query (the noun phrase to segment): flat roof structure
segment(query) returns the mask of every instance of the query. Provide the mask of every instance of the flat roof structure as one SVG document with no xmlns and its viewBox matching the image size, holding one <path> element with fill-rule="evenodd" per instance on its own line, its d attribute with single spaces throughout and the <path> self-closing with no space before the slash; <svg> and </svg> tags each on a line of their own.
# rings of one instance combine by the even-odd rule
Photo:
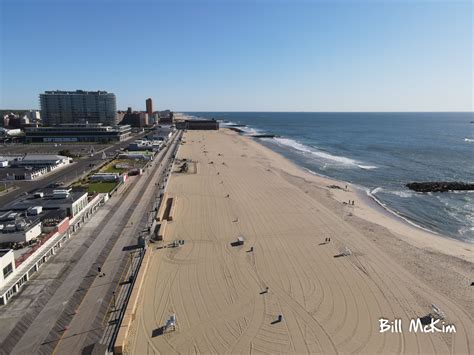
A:
<svg viewBox="0 0 474 355">
<path fill-rule="evenodd" d="M 208 120 L 197 119 L 195 120 L 185 120 L 180 122 L 176 122 L 176 128 L 178 129 L 191 130 L 218 130 L 219 128 L 219 122 L 214 119 Z"/>
<path fill-rule="evenodd" d="M 30 127 L 25 129 L 25 141 L 29 143 L 36 142 L 105 142 L 122 141 L 128 138 L 131 133 L 131 125 L 111 126 L 105 126 L 101 124 L 63 124 L 49 127 Z"/>
<path fill-rule="evenodd" d="M 34 193 L 20 197 L 16 200 L 4 206 L 0 207 L 0 211 L 27 211 L 27 210 L 40 205 L 45 210 L 60 210 L 62 209 L 66 211 L 68 215 L 75 215 L 75 212 L 70 209 L 82 200 L 87 204 L 87 192 L 83 189 L 68 189 L 46 188 L 36 190 Z M 37 193 L 43 193 L 43 197 L 38 197 Z"/>
<path fill-rule="evenodd" d="M 33 165 L 39 165 L 43 166 L 50 165 L 55 165 L 72 160 L 71 158 L 64 156 L 52 154 L 37 154 L 29 153 L 24 156 L 12 162 L 12 165 L 22 166 Z"/>
</svg>

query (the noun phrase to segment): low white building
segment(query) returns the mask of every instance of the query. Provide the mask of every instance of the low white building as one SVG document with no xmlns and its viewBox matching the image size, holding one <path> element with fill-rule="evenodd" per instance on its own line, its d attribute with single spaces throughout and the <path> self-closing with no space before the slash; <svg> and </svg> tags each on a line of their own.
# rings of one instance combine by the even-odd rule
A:
<svg viewBox="0 0 474 355">
<path fill-rule="evenodd" d="M 9 249 L 0 249 L 0 288 L 7 282 L 8 282 L 10 278 L 15 270 L 15 266 L 14 255 L 13 250 Z"/>
<path fill-rule="evenodd" d="M 17 166 L 29 166 L 34 167 L 39 166 L 43 167 L 48 166 L 55 168 L 68 164 L 72 162 L 72 158 L 67 157 L 59 155 L 39 154 L 27 154 L 23 157 L 18 159 L 13 163 Z"/>
<path fill-rule="evenodd" d="M 13 211 L 30 217 L 38 214 L 39 208 L 44 212 L 55 210 L 62 210 L 70 218 L 74 217 L 82 211 L 88 205 L 88 192 L 82 189 L 59 189 L 45 188 L 21 197 L 5 206 L 0 206 L 0 223 L 6 219 L 1 216 L 2 212 L 5 213 Z"/>
<path fill-rule="evenodd" d="M 53 190 L 52 198 L 44 203 L 43 208 L 53 207 L 54 208 L 60 208 L 64 209 L 69 217 L 74 217 L 79 213 L 87 206 L 88 202 L 88 193 L 85 191 L 74 191 L 70 189 L 65 189 Z"/>
<path fill-rule="evenodd" d="M 36 238 L 41 234 L 42 230 L 40 221 L 30 223 L 26 220 L 22 218 L 14 218 L 0 222 L 0 243 L 22 243 L 27 242 Z M 12 214 L 16 214 L 14 211 Z"/>
<path fill-rule="evenodd" d="M 41 117 L 40 111 L 38 110 L 31 110 L 25 113 L 28 118 L 32 121 L 35 121 L 40 119 Z"/>
<path fill-rule="evenodd" d="M 23 132 L 21 129 L 8 129 L 1 127 L 0 128 L 0 136 L 9 137 L 13 137 L 20 136 L 24 133 Z"/>
</svg>

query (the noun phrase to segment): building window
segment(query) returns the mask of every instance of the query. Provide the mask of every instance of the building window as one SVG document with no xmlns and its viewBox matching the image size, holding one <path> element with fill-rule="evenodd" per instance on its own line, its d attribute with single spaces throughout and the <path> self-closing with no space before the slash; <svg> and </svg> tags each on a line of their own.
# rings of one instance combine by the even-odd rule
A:
<svg viewBox="0 0 474 355">
<path fill-rule="evenodd" d="M 10 264 L 9 264 L 5 267 L 3 269 L 3 274 L 5 280 L 13 271 L 13 267 L 11 262 Z"/>
</svg>

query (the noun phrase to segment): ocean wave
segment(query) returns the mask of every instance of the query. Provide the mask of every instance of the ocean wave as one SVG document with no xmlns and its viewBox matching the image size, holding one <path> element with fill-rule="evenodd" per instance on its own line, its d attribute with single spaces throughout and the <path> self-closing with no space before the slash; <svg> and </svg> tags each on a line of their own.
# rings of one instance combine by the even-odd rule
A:
<svg viewBox="0 0 474 355">
<path fill-rule="evenodd" d="M 253 128 L 246 125 L 242 126 L 239 125 L 237 128 L 242 131 L 244 135 L 249 135 L 260 134 L 264 133 L 264 131 L 260 129 Z M 232 127 L 239 124 L 239 123 L 231 121 L 227 121 L 229 122 L 224 122 L 220 123 L 221 127 Z"/>
<path fill-rule="evenodd" d="M 374 195 L 375 194 L 383 190 L 383 189 L 382 187 L 378 187 L 376 188 L 371 191 L 370 190 L 370 194 Z"/>
<path fill-rule="evenodd" d="M 358 165 L 358 167 L 362 169 L 367 170 L 377 169 L 377 166 L 367 165 Z"/>
<path fill-rule="evenodd" d="M 416 223 L 409 219 L 410 218 L 405 217 L 395 210 L 394 210 L 390 208 L 384 203 L 374 195 L 373 196 L 372 191 L 377 190 L 377 189 L 370 191 L 370 189 L 365 189 L 367 196 L 370 198 L 377 204 L 386 211 L 391 214 L 395 217 L 399 218 L 405 222 L 415 227 L 433 234 L 439 235 L 440 234 L 430 229 L 424 227 Z"/>
<path fill-rule="evenodd" d="M 307 153 L 311 153 L 312 151 L 310 148 L 294 140 L 286 138 L 279 138 L 277 137 L 273 139 L 275 140 L 275 141 L 283 145 L 289 146 L 297 150 Z"/>
<path fill-rule="evenodd" d="M 408 198 L 413 197 L 414 194 L 411 192 L 407 191 L 403 191 L 397 190 L 399 191 L 387 191 L 390 193 L 403 198 Z"/>
<path fill-rule="evenodd" d="M 311 147 L 298 142 L 292 139 L 276 137 L 273 140 L 281 145 L 287 146 L 304 153 L 310 154 L 317 157 L 334 162 L 341 165 L 356 167 L 366 170 L 376 169 L 376 166 L 368 165 L 363 165 L 356 160 L 346 157 L 341 156 L 333 155 L 329 153 L 318 150 L 317 151 L 317 147 Z"/>
<path fill-rule="evenodd" d="M 465 226 L 458 229 L 458 232 L 461 236 L 466 237 L 466 236 L 471 237 L 474 232 L 474 227 L 469 226 Z"/>
<path fill-rule="evenodd" d="M 401 190 L 391 190 L 385 189 L 381 187 L 378 187 L 369 192 L 371 193 L 370 194 L 374 195 L 382 191 L 385 193 L 387 193 L 398 196 L 404 198 L 409 198 L 414 196 L 413 192 Z"/>
<path fill-rule="evenodd" d="M 242 127 L 238 127 L 239 129 L 243 131 L 244 134 L 249 135 L 259 134 L 263 133 L 263 131 L 258 129 L 256 129 L 246 126 Z"/>
<path fill-rule="evenodd" d="M 464 138 L 464 141 L 467 142 L 473 143 L 474 141 L 474 139 L 472 138 Z"/>
</svg>

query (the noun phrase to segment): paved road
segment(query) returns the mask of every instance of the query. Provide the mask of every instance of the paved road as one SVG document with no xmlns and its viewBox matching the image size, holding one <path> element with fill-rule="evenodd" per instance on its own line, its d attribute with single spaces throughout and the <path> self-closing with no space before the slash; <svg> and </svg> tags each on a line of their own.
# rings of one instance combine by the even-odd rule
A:
<svg viewBox="0 0 474 355">
<path fill-rule="evenodd" d="M 146 210 L 143 206 L 154 197 L 153 191 L 154 181 L 159 178 L 161 153 L 144 176 L 132 178 L 133 180 L 125 185 L 126 190 L 116 195 L 95 215 L 91 219 L 52 260 L 39 271 L 35 277 L 8 306 L 0 310 L 0 349 L 9 353 L 44 353 L 51 352 L 63 333 L 91 286 L 99 292 L 94 294 L 105 293 L 121 275 L 116 275 L 119 270 L 120 261 L 128 254 L 121 251 L 131 243 L 135 244 L 137 235 L 143 223 L 129 223 L 130 218 L 139 218 L 134 212 L 134 208 L 139 208 L 145 217 L 141 222 L 146 222 Z M 97 278 L 97 266 L 103 265 L 106 277 Z M 103 297 L 98 296 L 94 299 L 100 309 L 106 303 Z"/>
<path fill-rule="evenodd" d="M 82 173 L 91 171 L 94 167 L 89 166 L 92 164 L 96 165 L 102 162 L 101 153 L 97 153 L 92 157 L 88 156 L 77 160 L 71 165 L 63 168 L 36 181 L 19 181 L 15 182 L 18 188 L 10 193 L 1 195 L 0 198 L 0 206 L 3 206 L 12 201 L 21 194 L 25 192 L 31 192 L 39 188 L 43 188 L 51 184 L 59 181 L 65 183 L 70 183 L 77 179 Z M 112 145 L 100 151 L 111 152 L 118 149 L 127 147 L 129 144 L 131 139 L 137 139 L 142 137 L 149 133 L 142 133 L 132 136 L 130 140 L 129 140 Z"/>
</svg>

